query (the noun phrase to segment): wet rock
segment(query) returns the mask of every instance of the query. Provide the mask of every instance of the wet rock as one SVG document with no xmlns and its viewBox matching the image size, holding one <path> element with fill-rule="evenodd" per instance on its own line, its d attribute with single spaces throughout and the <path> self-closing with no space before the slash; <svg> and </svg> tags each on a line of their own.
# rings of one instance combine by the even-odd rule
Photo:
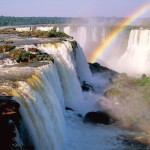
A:
<svg viewBox="0 0 150 150">
<path fill-rule="evenodd" d="M 8 120 L 4 118 L 2 119 L 0 119 L 1 122 L 0 127 L 0 149 L 11 150 L 23 150 L 22 146 L 23 146 L 22 142 L 19 137 L 19 133 L 13 121 L 12 120 Z"/>
<path fill-rule="evenodd" d="M 19 112 L 19 108 L 20 106 L 16 101 L 12 100 L 12 97 L 10 96 L 0 96 L 0 149 L 5 150 L 12 150 L 10 149 L 17 150 L 22 150 L 22 146 L 18 144 L 17 138 L 16 137 L 19 132 L 15 132 L 19 130 L 19 124 L 21 117 Z"/>
<path fill-rule="evenodd" d="M 11 117 L 15 115 L 19 114 L 19 107 L 20 107 L 19 103 L 15 102 L 17 101 L 12 100 L 12 97 L 10 96 L 0 96 L 0 117 L 5 117 L 10 116 Z"/>
<path fill-rule="evenodd" d="M 106 67 L 101 66 L 99 63 L 89 63 L 89 67 L 92 73 L 94 73 L 107 72 L 105 71 L 112 73 L 112 75 L 114 75 L 118 73 Z"/>
<path fill-rule="evenodd" d="M 87 122 L 96 123 L 108 125 L 114 122 L 112 118 L 106 113 L 104 112 L 99 111 L 95 112 L 89 112 L 85 115 L 84 120 L 84 122 Z"/>
<path fill-rule="evenodd" d="M 28 146 L 24 147 L 24 150 L 34 150 L 34 147 L 32 146 Z"/>
<path fill-rule="evenodd" d="M 128 136 L 122 135 L 118 137 L 117 140 L 122 142 L 122 143 L 126 149 L 127 150 L 150 150 L 149 144 L 147 143 L 145 143 L 146 142 L 147 142 L 146 138 L 144 141 L 144 143 L 143 142 L 136 140 L 134 136 Z"/>
<path fill-rule="evenodd" d="M 100 65 L 99 63 L 89 63 L 90 70 L 94 73 L 99 72 L 108 71 L 109 69 Z"/>
<path fill-rule="evenodd" d="M 65 107 L 65 110 L 75 111 L 73 109 L 69 107 Z"/>
<path fill-rule="evenodd" d="M 93 85 L 92 87 L 89 83 L 88 85 L 84 80 L 83 83 L 81 87 L 83 91 L 91 91 L 89 90 L 94 91 Z"/>
<path fill-rule="evenodd" d="M 80 118 L 82 118 L 84 117 L 80 114 L 78 114 L 76 115 Z"/>
</svg>

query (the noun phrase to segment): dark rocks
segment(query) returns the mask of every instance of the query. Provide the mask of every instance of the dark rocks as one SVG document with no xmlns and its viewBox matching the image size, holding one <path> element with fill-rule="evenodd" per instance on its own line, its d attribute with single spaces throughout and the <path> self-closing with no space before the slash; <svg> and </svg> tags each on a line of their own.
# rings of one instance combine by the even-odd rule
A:
<svg viewBox="0 0 150 150">
<path fill-rule="evenodd" d="M 87 122 L 96 123 L 108 125 L 114 122 L 110 116 L 106 113 L 104 112 L 99 111 L 95 112 L 89 112 L 85 115 L 84 120 L 84 122 Z"/>
<path fill-rule="evenodd" d="M 32 146 L 28 146 L 24 147 L 24 150 L 34 150 L 34 147 Z"/>
<path fill-rule="evenodd" d="M 4 119 L 8 120 L 10 119 L 14 120 L 14 121 L 18 126 L 18 122 L 20 119 L 19 109 L 20 105 L 15 101 L 11 99 L 13 98 L 10 96 L 0 96 L 0 119 Z"/>
<path fill-rule="evenodd" d="M 21 117 L 19 112 L 19 108 L 20 106 L 16 101 L 12 100 L 12 97 L 10 96 L 0 96 L 0 150 L 12 150 L 10 149 L 17 150 L 22 150 L 22 147 L 18 146 L 17 141 L 15 140 L 17 135 L 16 130 L 20 129 L 19 128 L 19 125 Z"/>
<path fill-rule="evenodd" d="M 83 91 L 91 91 L 89 90 L 94 91 L 93 85 L 92 87 L 89 83 L 88 85 L 84 80 L 83 83 L 81 87 Z"/>
<path fill-rule="evenodd" d="M 84 117 L 80 114 L 78 114 L 76 115 L 80 118 L 82 118 Z"/>
<path fill-rule="evenodd" d="M 136 135 L 135 137 L 130 135 L 131 136 L 120 135 L 122 136 L 117 137 L 117 140 L 121 142 L 124 146 L 126 149 L 127 150 L 150 150 L 149 143 L 147 141 L 147 137 L 146 136 L 142 137 L 144 136 L 140 136 L 140 138 L 136 139 Z M 140 140 L 144 140 L 145 141 L 140 141 Z"/>
<path fill-rule="evenodd" d="M 92 73 L 98 73 L 105 72 L 109 72 L 113 75 L 116 75 L 118 73 L 106 67 L 101 66 L 99 63 L 89 63 L 89 67 Z"/>
<path fill-rule="evenodd" d="M 73 109 L 69 107 L 65 107 L 65 110 L 75 111 Z"/>
<path fill-rule="evenodd" d="M 100 65 L 99 63 L 89 63 L 89 67 L 92 72 L 94 73 L 99 72 L 108 71 L 109 69 Z"/>
<path fill-rule="evenodd" d="M 12 120 L 4 119 L 5 118 L 1 119 L 0 120 L 1 124 L 0 122 L 0 149 L 9 150 L 23 150 L 22 145 L 22 143 L 19 143 L 19 140 L 18 142 L 16 137 L 18 136 L 17 133 L 18 135 L 17 131 L 18 131 L 16 127 L 14 122 Z"/>
</svg>

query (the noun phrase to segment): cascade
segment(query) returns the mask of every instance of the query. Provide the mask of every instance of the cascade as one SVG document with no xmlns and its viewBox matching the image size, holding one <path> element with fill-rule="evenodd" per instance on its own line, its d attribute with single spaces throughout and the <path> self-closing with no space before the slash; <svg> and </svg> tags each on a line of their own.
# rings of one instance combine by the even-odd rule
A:
<svg viewBox="0 0 150 150">
<path fill-rule="evenodd" d="M 106 38 L 106 32 L 104 27 L 102 30 L 101 38 L 103 42 Z"/>
<path fill-rule="evenodd" d="M 74 25 L 65 27 L 63 31 L 67 34 L 71 35 L 80 45 L 83 50 L 84 54 L 86 57 L 87 61 L 89 61 L 91 56 L 92 55 L 94 50 L 95 50 L 104 42 L 108 35 L 110 35 L 113 29 L 110 25 L 110 27 L 105 25 L 103 26 L 94 25 L 80 26 L 72 26 Z M 124 31 L 115 39 L 106 47 L 105 52 L 103 55 L 99 56 L 99 59 L 98 57 L 97 62 L 101 63 L 102 62 L 107 65 L 108 61 L 109 59 L 110 63 L 108 66 L 108 67 L 117 62 L 114 61 L 119 59 L 119 58 L 124 52 L 127 46 L 127 43 L 130 31 L 129 29 L 124 29 Z M 119 39 L 119 43 L 118 41 Z M 114 68 L 113 66 L 112 68 Z"/>
<path fill-rule="evenodd" d="M 36 68 L 34 74 L 29 78 L 25 80 L 27 81 L 18 81 L 17 83 L 18 85 L 16 89 L 13 88 L 11 92 L 13 96 L 17 97 L 17 101 L 20 103 L 21 107 L 20 111 L 23 117 L 24 122 L 28 128 L 29 132 L 29 138 L 35 147 L 36 150 L 42 150 L 47 149 L 47 150 L 51 149 L 56 150 L 62 150 L 64 145 L 65 137 L 64 132 L 64 122 L 63 113 L 62 109 L 60 105 L 60 100 L 58 94 L 59 89 L 59 85 L 54 86 L 53 82 L 57 81 L 57 76 L 53 67 L 48 65 L 47 65 L 40 67 Z M 58 88 L 58 91 L 55 89 Z"/>
<path fill-rule="evenodd" d="M 131 30 L 128 42 L 128 46 L 125 52 L 120 59 L 118 63 L 119 68 L 118 66 L 120 72 L 126 72 L 130 74 L 150 74 L 150 68 L 149 70 L 150 62 L 150 30 L 144 29 L 137 29 L 135 30 Z M 124 61 L 125 63 L 126 61 L 126 66 L 125 64 L 123 68 L 122 66 Z"/>
<path fill-rule="evenodd" d="M 92 74 L 90 70 L 87 61 L 86 63 L 86 59 L 82 50 L 79 44 L 75 52 L 75 58 L 77 73 L 81 82 L 86 81 L 87 83 L 91 83 L 92 85 Z"/>
<path fill-rule="evenodd" d="M 86 40 L 87 36 L 87 28 L 82 26 L 80 27 L 78 27 L 78 36 L 77 34 L 78 40 L 79 40 L 82 47 L 85 47 L 86 45 L 87 38 Z"/>
<path fill-rule="evenodd" d="M 92 37 L 92 41 L 96 43 L 98 39 L 97 38 L 97 34 L 96 36 L 97 30 L 97 29 L 98 28 L 94 27 Z"/>
<path fill-rule="evenodd" d="M 15 100 L 19 103 L 21 107 L 20 112 L 22 116 L 23 120 L 22 122 L 23 126 L 23 130 L 21 135 L 21 139 L 28 144 L 34 145 L 36 150 L 52 149 L 53 150 L 60 150 L 64 149 L 65 139 L 65 130 L 64 111 L 65 105 L 75 110 L 83 115 L 87 112 L 86 107 L 84 110 L 85 104 L 84 100 L 80 82 L 86 81 L 87 83 L 91 83 L 92 79 L 92 75 L 81 48 L 78 44 L 76 49 L 72 49 L 71 41 L 65 41 L 67 42 L 51 43 L 42 44 L 34 45 L 20 45 L 19 48 L 23 47 L 27 50 L 32 47 L 33 48 L 37 48 L 44 52 L 52 55 L 54 59 L 54 63 L 52 63 L 38 67 L 32 68 L 32 70 L 29 66 L 29 73 L 28 77 L 23 80 L 16 81 L 17 86 L 8 91 L 8 95 L 11 95 L 17 98 Z M 28 130 L 28 134 L 24 133 L 23 131 L 26 131 L 26 127 Z M 25 69 L 21 74 L 26 74 Z M 26 140 L 29 139 L 30 141 Z"/>
<path fill-rule="evenodd" d="M 68 26 L 69 27 L 64 27 L 64 32 L 69 35 L 70 35 L 70 27 Z"/>
<path fill-rule="evenodd" d="M 86 57 L 86 59 L 88 59 L 92 52 L 96 47 L 97 49 L 98 44 L 105 39 L 105 35 L 106 33 L 105 28 L 94 26 L 78 26 L 76 27 L 72 26 L 68 26 L 63 28 L 65 29 L 63 30 L 65 33 L 70 35 L 74 37 L 74 38 L 80 45 L 84 52 L 84 54 Z"/>
<path fill-rule="evenodd" d="M 65 105 L 74 109 L 81 113 L 84 113 L 82 108 L 81 110 L 81 108 L 84 104 L 83 101 L 83 97 L 81 87 L 76 70 L 76 64 L 73 50 L 71 44 L 68 42 L 63 42 L 65 43 L 45 44 L 39 44 L 37 47 L 43 51 L 47 53 L 52 55 L 54 58 L 54 62 L 55 62 L 58 73 L 64 96 L 65 101 Z M 79 79 L 80 77 L 81 73 L 80 75 L 79 73 Z M 86 67 L 85 65 L 84 67 Z M 84 58 L 83 59 L 84 61 Z"/>
<path fill-rule="evenodd" d="M 50 31 L 54 28 L 52 27 L 36 27 L 37 32 L 38 30 L 43 31 Z"/>
</svg>

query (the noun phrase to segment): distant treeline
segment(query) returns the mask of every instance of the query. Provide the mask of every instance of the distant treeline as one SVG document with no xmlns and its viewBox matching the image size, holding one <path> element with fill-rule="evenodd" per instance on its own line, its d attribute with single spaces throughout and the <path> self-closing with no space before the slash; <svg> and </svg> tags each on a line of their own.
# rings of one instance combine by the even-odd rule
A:
<svg viewBox="0 0 150 150">
<path fill-rule="evenodd" d="M 68 24 L 72 23 L 83 24 L 91 23 L 91 21 L 95 23 L 99 23 L 107 21 L 111 21 L 112 19 L 116 21 L 113 22 L 117 23 L 115 22 L 121 22 L 119 21 L 123 19 L 121 18 L 114 18 L 116 17 L 108 18 L 102 17 L 88 18 L 84 18 L 76 17 L 78 18 L 64 17 L 20 17 L 4 16 L 0 16 L 0 26 L 4 26 L 19 25 L 29 25 L 46 24 Z"/>
<path fill-rule="evenodd" d="M 71 18 L 63 17 L 10 17 L 0 16 L 0 26 L 4 26 L 17 25 L 29 25 L 44 24 L 65 24 L 71 22 L 72 19 Z"/>
<path fill-rule="evenodd" d="M 69 23 L 78 24 L 85 24 L 92 23 L 109 25 L 113 25 L 118 24 L 123 20 L 126 18 L 107 17 L 109 18 L 103 17 L 87 18 L 83 18 L 77 17 L 79 18 L 65 17 L 20 17 L 4 16 L 0 16 L 0 26 L 4 26 L 27 25 L 47 24 L 71 24 Z M 150 18 L 139 19 L 139 24 L 137 25 L 141 25 L 150 26 Z"/>
</svg>

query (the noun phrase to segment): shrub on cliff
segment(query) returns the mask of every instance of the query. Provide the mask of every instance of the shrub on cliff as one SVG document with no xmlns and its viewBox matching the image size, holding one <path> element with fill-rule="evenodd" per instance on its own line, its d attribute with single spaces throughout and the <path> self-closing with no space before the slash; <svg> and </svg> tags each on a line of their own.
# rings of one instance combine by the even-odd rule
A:
<svg viewBox="0 0 150 150">
<path fill-rule="evenodd" d="M 0 45 L 0 53 L 8 52 L 9 51 L 15 48 L 16 47 L 10 44 L 6 44 L 4 45 Z"/>
<path fill-rule="evenodd" d="M 52 56 L 47 54 L 48 53 L 44 53 L 39 50 L 35 48 L 29 48 L 28 51 L 26 51 L 23 49 L 15 49 L 11 51 L 10 50 L 10 55 L 11 59 L 15 59 L 18 63 L 23 62 L 29 62 L 44 61 L 50 61 L 54 62 L 54 60 Z"/>
<path fill-rule="evenodd" d="M 18 33 L 19 36 L 26 36 L 24 37 L 32 36 L 32 33 L 29 31 L 26 31 Z"/>
<path fill-rule="evenodd" d="M 77 48 L 78 45 L 76 41 L 74 40 L 72 41 L 71 42 L 71 43 L 73 50 Z"/>
<path fill-rule="evenodd" d="M 42 38 L 48 38 L 53 37 L 64 38 L 62 37 L 67 38 L 73 38 L 71 37 L 65 33 L 63 32 L 57 31 L 55 28 L 50 31 L 39 31 L 41 30 L 34 31 L 30 31 L 18 33 L 19 36 L 26 36 L 24 37 L 29 36 L 30 36 Z"/>
<path fill-rule="evenodd" d="M 18 32 L 14 30 L 16 29 L 2 29 L 1 31 L 0 29 L 0 34 L 16 34 Z"/>
</svg>

